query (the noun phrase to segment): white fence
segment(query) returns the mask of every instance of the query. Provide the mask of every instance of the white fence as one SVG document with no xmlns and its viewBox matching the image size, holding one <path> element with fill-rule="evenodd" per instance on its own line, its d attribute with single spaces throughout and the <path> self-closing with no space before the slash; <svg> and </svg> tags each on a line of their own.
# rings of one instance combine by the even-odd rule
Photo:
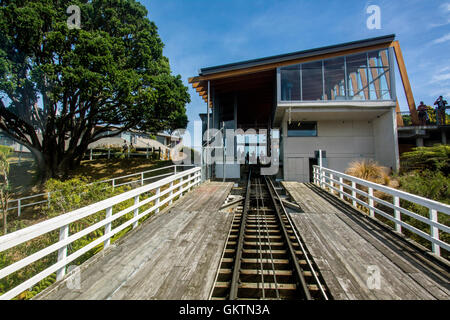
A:
<svg viewBox="0 0 450 320">
<path fill-rule="evenodd" d="M 147 181 L 165 177 L 177 173 L 177 167 L 183 168 L 190 166 L 178 165 L 173 165 L 146 171 L 128 175 L 122 176 L 107 180 L 95 182 L 87 185 L 100 184 L 111 185 L 113 189 L 117 187 L 134 184 L 143 186 Z M 16 210 L 19 217 L 21 216 L 23 209 L 27 207 L 31 207 L 42 204 L 48 203 L 51 198 L 52 192 L 42 193 L 20 198 L 18 199 L 13 199 L 8 201 L 8 211 Z M 154 176 L 149 176 L 149 174 L 164 170 L 173 170 L 173 172 L 158 175 Z"/>
<path fill-rule="evenodd" d="M 125 152 L 121 151 L 116 151 L 109 149 L 91 149 L 85 153 L 84 158 L 85 160 L 89 160 L 91 161 L 95 159 L 101 158 L 110 159 L 119 156 L 123 156 L 127 158 L 144 158 L 148 159 L 154 154 L 158 154 L 160 160 L 161 158 L 165 159 L 170 157 L 170 149 L 148 149 L 144 152 L 132 152 L 129 150 Z"/>
<path fill-rule="evenodd" d="M 382 185 L 363 180 L 343 173 L 318 166 L 314 166 L 313 172 L 314 176 L 314 183 L 324 189 L 328 189 L 331 193 L 336 194 L 343 200 L 346 198 L 350 200 L 353 206 L 361 205 L 369 210 L 369 214 L 373 219 L 376 213 L 389 220 L 395 223 L 395 231 L 402 234 L 402 227 L 408 230 L 422 238 L 431 242 L 433 253 L 439 256 L 441 255 L 440 248 L 450 251 L 450 245 L 439 238 L 439 231 L 450 233 L 450 227 L 438 222 L 438 212 L 448 215 L 450 214 L 450 206 L 445 204 Z M 429 212 L 429 217 L 425 217 L 421 215 L 401 207 L 400 200 L 402 199 L 427 208 Z M 429 225 L 431 232 L 429 234 L 401 220 L 401 213 Z M 374 196 L 374 191 L 379 191 L 394 198 L 392 203 Z M 393 210 L 393 215 L 376 207 L 376 204 L 380 204 Z M 358 198 L 357 194 L 367 199 L 367 202 Z M 365 186 L 367 192 L 360 189 Z M 344 192 L 349 189 L 351 193 Z"/>
<path fill-rule="evenodd" d="M 201 168 L 197 167 L 171 176 L 150 184 L 97 203 L 51 219 L 10 234 L 0 237 L 0 252 L 7 250 L 55 230 L 59 230 L 59 241 L 0 270 L 0 280 L 13 273 L 54 252 L 58 252 L 57 262 L 4 294 L 0 296 L 2 300 L 13 298 L 47 277 L 56 272 L 58 281 L 64 277 L 66 272 L 66 266 L 90 250 L 103 243 L 105 250 L 109 245 L 113 236 L 130 226 L 137 227 L 139 220 L 153 212 L 158 213 L 161 207 L 167 204 L 172 204 L 173 200 L 201 183 Z M 102 211 L 106 211 L 104 219 L 76 233 L 69 235 L 69 226 L 75 222 Z M 98 238 L 72 254 L 68 255 L 68 245 L 100 228 L 104 228 L 104 235 Z M 113 207 L 130 199 L 135 200 L 133 205 L 113 215 Z M 131 212 L 135 213 L 133 218 L 112 229 L 112 222 Z M 153 196 L 140 202 L 140 196 L 153 192 Z M 140 213 L 140 207 L 153 203 L 151 207 Z M 161 191 L 165 187 L 167 188 Z"/>
</svg>

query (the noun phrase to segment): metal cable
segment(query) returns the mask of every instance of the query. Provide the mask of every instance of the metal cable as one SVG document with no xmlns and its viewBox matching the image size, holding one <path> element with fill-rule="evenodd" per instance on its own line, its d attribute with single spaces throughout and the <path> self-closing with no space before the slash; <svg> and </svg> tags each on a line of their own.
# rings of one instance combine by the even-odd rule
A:
<svg viewBox="0 0 450 320">
<path fill-rule="evenodd" d="M 268 227 L 267 221 L 268 220 L 264 219 L 264 223 L 266 231 L 267 237 L 268 248 L 269 248 L 271 262 L 274 280 L 275 287 L 277 299 L 280 299 L 280 297 L 277 280 L 276 275 L 274 260 L 273 256 L 271 243 L 269 230 Z M 258 185 L 260 190 L 261 201 L 264 208 L 264 200 L 262 194 L 262 190 L 260 180 Z M 267 218 L 267 217 L 264 213 L 265 218 Z"/>
</svg>

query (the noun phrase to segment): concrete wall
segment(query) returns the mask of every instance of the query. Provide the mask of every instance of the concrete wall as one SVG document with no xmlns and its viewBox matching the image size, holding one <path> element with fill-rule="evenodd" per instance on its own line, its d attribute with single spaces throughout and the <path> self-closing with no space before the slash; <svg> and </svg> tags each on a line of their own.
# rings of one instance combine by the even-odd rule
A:
<svg viewBox="0 0 450 320">
<path fill-rule="evenodd" d="M 373 121 L 373 125 L 375 142 L 375 160 L 381 164 L 396 171 L 399 169 L 399 158 L 398 137 L 396 117 L 395 110 L 393 108 L 392 112 L 388 112 L 380 116 Z"/>
<path fill-rule="evenodd" d="M 328 162 L 328 167 L 342 172 L 346 170 L 351 161 L 366 158 L 375 158 L 376 148 L 375 148 L 374 125 L 372 121 L 364 120 L 351 120 L 341 121 L 326 120 L 322 121 L 318 121 L 318 137 L 287 137 L 287 121 L 283 122 L 284 150 L 284 179 L 292 181 L 309 182 L 309 162 L 310 158 L 314 158 L 314 151 L 321 149 L 326 151 Z"/>
</svg>

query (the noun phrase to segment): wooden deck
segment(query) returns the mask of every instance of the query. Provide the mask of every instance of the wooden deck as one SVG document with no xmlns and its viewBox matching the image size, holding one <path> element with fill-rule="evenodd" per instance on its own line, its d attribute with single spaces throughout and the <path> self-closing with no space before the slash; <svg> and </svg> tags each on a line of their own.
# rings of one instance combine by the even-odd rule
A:
<svg viewBox="0 0 450 320">
<path fill-rule="evenodd" d="M 232 220 L 232 215 L 218 212 L 232 188 L 232 183 L 214 183 L 203 184 L 169 207 L 153 217 L 114 245 L 82 265 L 80 274 L 81 290 L 68 289 L 67 280 L 56 284 L 35 298 L 38 299 L 65 300 L 80 299 L 84 300 L 129 299 L 138 300 L 142 299 L 175 300 L 197 300 L 207 299 L 213 285 Z"/>
<path fill-rule="evenodd" d="M 294 182 L 283 182 L 283 186 L 302 209 L 302 213 L 290 214 L 310 253 L 314 259 L 334 299 L 343 300 L 393 300 L 402 299 L 415 300 L 450 299 L 450 287 L 449 282 L 450 276 L 448 264 L 431 261 L 427 254 L 373 220 L 331 195 L 313 185 Z M 369 289 L 367 282 L 369 275 L 368 268 L 375 265 L 380 271 L 381 279 L 380 288 Z"/>
</svg>

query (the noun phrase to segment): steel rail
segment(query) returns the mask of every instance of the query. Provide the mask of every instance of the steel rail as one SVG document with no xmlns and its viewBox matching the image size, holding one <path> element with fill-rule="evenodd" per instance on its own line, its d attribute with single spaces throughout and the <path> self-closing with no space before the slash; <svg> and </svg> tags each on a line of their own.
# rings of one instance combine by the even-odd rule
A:
<svg viewBox="0 0 450 320">
<path fill-rule="evenodd" d="M 305 248 L 302 243 L 302 241 L 289 215 L 288 215 L 280 196 L 279 195 L 273 185 L 272 181 L 268 180 L 277 198 L 290 225 L 299 244 L 302 252 L 303 252 L 308 265 L 311 270 L 311 272 L 325 300 L 329 300 L 329 299 L 320 281 L 314 268 L 313 267 L 312 263 L 308 256 Z"/>
<path fill-rule="evenodd" d="M 275 268 L 274 259 L 272 251 L 272 247 L 270 237 L 270 235 L 266 219 L 263 219 L 265 228 L 266 229 L 267 241 L 270 254 L 271 262 L 273 273 L 275 287 L 277 299 L 280 299 L 280 295 L 276 272 Z M 264 200 L 262 194 L 262 190 L 260 181 L 258 178 L 258 186 L 260 191 L 261 201 L 264 208 Z M 264 217 L 268 217 L 265 214 Z"/>
<path fill-rule="evenodd" d="M 258 241 L 259 251 L 260 263 L 261 279 L 262 287 L 261 285 L 262 291 L 262 299 L 265 299 L 265 295 L 264 274 L 263 258 L 262 249 L 262 243 L 261 245 L 262 240 L 261 233 L 261 228 L 259 219 L 260 215 L 260 201 L 261 195 L 259 192 L 258 186 L 257 184 L 255 196 L 256 194 L 256 209 L 257 215 L 256 213 L 257 218 L 256 221 L 258 236 Z M 259 180 L 258 183 L 259 185 Z"/>
<path fill-rule="evenodd" d="M 238 292 L 239 286 L 239 280 L 242 258 L 243 249 L 245 233 L 245 229 L 248 215 L 248 211 L 250 203 L 251 178 L 252 171 L 250 167 L 249 171 L 247 183 L 246 192 L 243 209 L 241 217 L 241 223 L 235 258 L 233 272 L 230 289 L 230 300 L 236 300 Z"/>
<path fill-rule="evenodd" d="M 304 299 L 308 300 L 312 300 L 312 298 L 308 288 L 308 286 L 304 277 L 303 270 L 300 265 L 285 225 L 282 220 L 282 217 L 280 207 L 275 199 L 275 189 L 273 185 L 269 183 L 267 177 L 263 177 L 267 186 L 274 208 L 279 220 L 282 231 L 288 246 L 291 262 L 293 263 L 297 280 L 299 285 L 300 285 L 302 294 Z M 312 270 L 313 274 L 315 272 Z M 306 251 L 305 254 L 306 257 Z"/>
</svg>

